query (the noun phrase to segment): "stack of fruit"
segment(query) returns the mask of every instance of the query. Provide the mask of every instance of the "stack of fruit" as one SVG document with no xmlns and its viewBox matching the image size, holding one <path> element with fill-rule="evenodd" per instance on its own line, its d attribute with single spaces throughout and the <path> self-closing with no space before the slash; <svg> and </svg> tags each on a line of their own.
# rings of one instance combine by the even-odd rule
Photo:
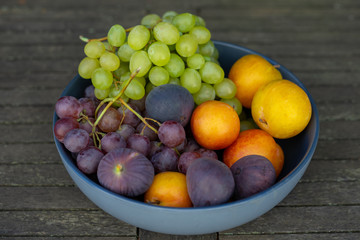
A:
<svg viewBox="0 0 360 240">
<path fill-rule="evenodd" d="M 305 92 L 292 82 L 282 79 L 281 73 L 263 57 L 256 55 L 245 55 L 233 64 L 227 79 L 218 59 L 218 53 L 203 19 L 189 13 L 178 14 L 170 10 L 161 17 L 155 14 L 146 15 L 139 25 L 126 29 L 119 25 L 112 26 L 106 37 L 98 39 L 80 38 L 86 42 L 84 50 L 86 57 L 80 62 L 78 70 L 82 78 L 91 80 L 91 84 L 85 89 L 83 98 L 64 96 L 56 101 L 55 109 L 58 119 L 54 126 L 55 137 L 72 153 L 76 164 L 81 171 L 95 179 L 106 188 L 123 196 L 140 198 L 150 204 L 174 207 L 195 207 L 221 204 L 232 200 L 245 198 L 264 190 L 274 184 L 283 167 L 285 154 L 274 138 L 290 138 L 300 133 L 307 125 L 311 116 L 311 105 Z"/>
</svg>

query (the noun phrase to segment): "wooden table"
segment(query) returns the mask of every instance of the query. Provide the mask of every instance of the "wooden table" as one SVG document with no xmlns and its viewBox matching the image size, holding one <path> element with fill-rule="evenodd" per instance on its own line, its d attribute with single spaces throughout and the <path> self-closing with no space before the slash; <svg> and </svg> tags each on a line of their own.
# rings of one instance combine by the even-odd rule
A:
<svg viewBox="0 0 360 240">
<path fill-rule="evenodd" d="M 223 0 L 140 1 L 108 0 L 104 1 L 86 0 L 77 1 L 71 0 L 52 1 L 38 0 L 1 0 L 0 7 L 0 239 L 29 239 L 33 240 L 78 239 L 119 239 L 123 240 L 138 239 L 222 239 L 226 240 L 241 239 L 360 239 L 360 90 L 359 85 L 360 69 L 360 4 L 359 0 L 249 1 Z M 116 23 L 129 27 L 138 24 L 145 13 L 156 13 L 161 14 L 167 10 L 188 11 L 203 17 L 212 33 L 212 38 L 238 44 L 260 52 L 276 60 L 292 71 L 305 85 L 315 100 L 319 111 L 321 129 L 317 150 L 307 171 L 298 185 L 278 206 L 256 220 L 239 227 L 214 234 L 199 236 L 171 236 L 145 231 L 120 221 L 103 212 L 87 199 L 74 184 L 66 172 L 54 145 L 52 133 L 52 118 L 55 102 L 64 88 L 77 72 L 77 66 L 83 55 L 83 43 L 77 38 L 80 34 L 91 37 L 103 37 L 110 26 Z"/>
</svg>

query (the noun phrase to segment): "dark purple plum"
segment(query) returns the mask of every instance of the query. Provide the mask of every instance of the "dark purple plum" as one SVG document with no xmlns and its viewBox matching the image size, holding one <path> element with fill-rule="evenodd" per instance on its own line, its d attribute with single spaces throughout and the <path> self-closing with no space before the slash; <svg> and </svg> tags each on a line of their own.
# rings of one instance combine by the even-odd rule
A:
<svg viewBox="0 0 360 240">
<path fill-rule="evenodd" d="M 150 91 L 150 92 L 147 96 L 145 103 L 146 110 L 149 117 L 159 121 L 164 122 L 170 120 L 176 121 L 180 123 L 184 126 L 188 123 L 191 117 L 192 112 L 194 108 L 194 101 L 192 96 L 190 92 L 185 88 L 179 85 L 171 84 L 165 84 L 157 87 Z"/>
<path fill-rule="evenodd" d="M 195 151 L 198 152 L 201 156 L 202 157 L 208 157 L 216 159 L 218 159 L 218 156 L 214 150 L 212 150 L 204 148 L 200 148 Z"/>
<path fill-rule="evenodd" d="M 197 152 L 191 151 L 193 152 L 185 152 L 181 154 L 178 160 L 178 171 L 185 174 L 187 173 L 187 170 L 191 164 L 192 163 L 197 159 L 201 157 L 201 155 Z"/>
<path fill-rule="evenodd" d="M 199 207 L 216 205 L 227 202 L 232 196 L 234 191 L 235 185 L 234 179 L 232 173 L 228 167 L 222 162 L 212 158 L 202 157 L 195 160 L 189 167 L 187 171 L 186 177 L 187 187 L 189 195 L 194 207 Z"/>
<path fill-rule="evenodd" d="M 67 117 L 78 118 L 83 109 L 83 108 L 80 102 L 75 97 L 71 96 L 64 96 L 60 98 L 59 98 L 56 103 L 55 106 L 55 111 L 58 117 L 61 118 Z"/>
<path fill-rule="evenodd" d="M 97 148 L 93 146 L 89 146 L 79 152 L 77 156 L 76 161 L 78 167 L 83 173 L 88 174 L 92 174 L 96 173 L 100 161 L 104 155 L 102 151 L 101 151 Z"/>
<path fill-rule="evenodd" d="M 152 183 L 154 176 L 154 168 L 150 161 L 142 154 L 134 150 L 126 148 L 122 148 L 111 151 L 103 157 L 98 166 L 97 175 L 100 184 L 106 188 L 116 193 L 130 197 L 136 197 L 146 192 Z"/>
<path fill-rule="evenodd" d="M 276 173 L 274 168 L 271 162 L 266 158 L 262 156 L 258 155 L 248 155 L 237 160 L 230 168 L 232 172 L 235 182 L 235 199 L 242 199 L 251 196 L 264 190 L 268 188 L 274 184 L 276 180 Z"/>
<path fill-rule="evenodd" d="M 133 134 L 127 138 L 127 148 L 129 148 L 137 151 L 141 153 L 146 156 L 149 154 L 150 148 L 150 140 L 145 136 L 138 134 Z"/>
<path fill-rule="evenodd" d="M 107 153 L 115 149 L 121 148 L 125 148 L 127 144 L 125 138 L 120 135 L 119 133 L 115 132 L 108 132 L 101 140 L 101 149 L 106 153 Z"/>
<path fill-rule="evenodd" d="M 168 171 L 177 171 L 177 164 L 178 156 L 175 150 L 171 148 L 164 146 L 160 151 L 154 154 L 151 158 L 151 163 L 153 164 L 155 171 L 155 173 L 158 173 Z"/>
<path fill-rule="evenodd" d="M 89 133 L 82 129 L 76 128 L 78 129 L 73 129 L 68 132 L 67 133 L 64 138 L 64 141 L 63 141 L 65 148 L 69 150 L 70 152 L 77 153 L 84 149 L 85 148 L 91 143 L 89 135 Z"/>
<path fill-rule="evenodd" d="M 78 119 L 72 118 L 67 117 L 65 118 L 61 118 L 57 120 L 54 126 L 54 134 L 57 140 L 61 141 L 62 143 L 67 132 L 73 129 L 79 128 L 80 126 L 77 120 Z"/>
<path fill-rule="evenodd" d="M 175 121 L 169 120 L 164 122 L 163 122 L 159 128 L 158 133 L 159 140 L 165 145 L 171 148 L 173 148 L 178 146 L 185 141 L 186 137 L 185 131 L 183 126 L 179 123 Z"/>
</svg>

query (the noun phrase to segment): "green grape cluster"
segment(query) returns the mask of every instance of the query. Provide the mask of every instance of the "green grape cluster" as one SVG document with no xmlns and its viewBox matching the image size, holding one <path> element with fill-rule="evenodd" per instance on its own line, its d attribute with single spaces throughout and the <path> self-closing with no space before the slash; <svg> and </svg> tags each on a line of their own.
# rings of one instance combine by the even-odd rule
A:
<svg viewBox="0 0 360 240">
<path fill-rule="evenodd" d="M 91 80 L 94 87 L 96 97 L 101 100 L 119 93 L 124 82 L 130 78 L 130 74 L 139 70 L 135 78 L 128 86 L 122 96 L 124 101 L 130 99 L 139 100 L 155 87 L 161 85 L 170 83 L 184 86 L 193 96 L 194 100 L 197 105 L 208 100 L 218 99 L 229 102 L 234 106 L 238 104 L 235 97 L 236 87 L 232 81 L 225 77 L 224 71 L 218 61 L 219 54 L 211 38 L 211 34 L 205 23 L 204 19 L 190 13 L 177 13 L 173 11 L 167 11 L 161 17 L 156 14 L 149 14 L 143 17 L 139 25 L 127 29 L 117 24 L 110 28 L 106 37 L 102 39 L 92 39 L 85 45 L 84 50 L 86 57 L 79 63 L 78 72 L 81 77 Z"/>
</svg>

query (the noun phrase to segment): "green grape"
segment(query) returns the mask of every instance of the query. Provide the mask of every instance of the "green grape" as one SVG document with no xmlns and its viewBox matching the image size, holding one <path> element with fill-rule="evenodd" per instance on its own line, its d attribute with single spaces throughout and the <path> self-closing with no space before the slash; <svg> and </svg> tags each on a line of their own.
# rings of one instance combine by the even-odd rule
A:
<svg viewBox="0 0 360 240">
<path fill-rule="evenodd" d="M 135 50 L 139 50 L 143 48 L 149 42 L 150 38 L 150 31 L 145 26 L 141 25 L 136 25 L 138 26 L 133 27 L 128 36 L 128 44 L 131 48 Z"/>
<path fill-rule="evenodd" d="M 179 55 L 183 57 L 189 57 L 196 53 L 198 46 L 197 40 L 191 35 L 189 34 L 185 34 L 180 37 L 178 42 L 176 44 L 176 50 Z"/>
<path fill-rule="evenodd" d="M 197 53 L 196 53 L 191 56 L 187 58 L 186 63 L 187 61 L 187 65 L 189 68 L 198 69 L 199 69 L 203 67 L 205 63 L 205 59 L 204 58 L 201 54 Z"/>
<path fill-rule="evenodd" d="M 105 52 L 105 53 L 101 55 L 100 59 L 100 63 L 101 67 L 109 71 L 114 71 L 119 68 L 120 64 L 120 60 L 118 56 L 115 54 L 111 52 Z"/>
<path fill-rule="evenodd" d="M 211 38 L 211 34 L 209 30 L 205 27 L 201 26 L 196 26 L 190 30 L 189 34 L 193 36 L 197 40 L 198 44 L 204 44 L 208 42 Z"/>
<path fill-rule="evenodd" d="M 233 81 L 227 78 L 224 78 L 223 81 L 214 85 L 215 90 L 216 94 L 219 98 L 230 99 L 236 96 L 237 88 Z"/>
<path fill-rule="evenodd" d="M 138 74 L 135 76 L 140 77 L 142 77 L 146 75 L 150 69 L 152 65 L 151 61 L 148 56 L 147 52 L 140 50 L 141 51 L 137 51 L 131 56 L 130 61 L 129 68 L 132 73 L 136 71 L 139 67 L 140 69 L 140 70 Z"/>
<path fill-rule="evenodd" d="M 155 14 L 149 14 L 145 16 L 144 16 L 141 21 L 141 24 L 147 27 L 148 28 L 153 28 L 160 20 L 161 22 L 161 19 L 159 15 Z"/>
<path fill-rule="evenodd" d="M 118 50 L 117 54 L 119 57 L 122 63 L 123 62 L 129 62 L 132 55 L 135 51 L 136 50 L 134 50 L 126 43 L 122 44 Z"/>
<path fill-rule="evenodd" d="M 212 85 L 206 83 L 202 83 L 201 86 L 200 90 L 194 94 L 193 95 L 194 100 L 197 105 L 199 105 L 204 102 L 210 100 L 214 100 L 215 98 L 215 91 Z"/>
<path fill-rule="evenodd" d="M 217 48 L 215 47 L 212 55 L 211 56 L 212 58 L 217 60 L 219 57 L 219 52 Z"/>
<path fill-rule="evenodd" d="M 181 85 L 180 80 L 181 79 L 177 78 L 170 77 L 169 80 L 168 84 L 172 84 Z"/>
<path fill-rule="evenodd" d="M 183 13 L 176 15 L 173 19 L 172 24 L 176 26 L 179 30 L 179 31 L 184 33 L 188 32 L 194 27 L 196 22 L 196 16 L 190 13 Z"/>
<path fill-rule="evenodd" d="M 100 67 L 100 64 L 98 60 L 93 58 L 86 57 L 80 61 L 78 68 L 78 72 L 81 77 L 86 79 L 90 79 L 92 74 L 94 70 Z"/>
<path fill-rule="evenodd" d="M 105 89 L 101 89 L 95 88 L 94 91 L 95 97 L 100 100 L 102 100 L 108 97 L 110 90 L 110 88 Z"/>
<path fill-rule="evenodd" d="M 195 25 L 198 26 L 204 26 L 205 27 L 206 26 L 206 22 L 205 21 L 202 17 L 198 16 L 196 16 L 196 21 Z"/>
<path fill-rule="evenodd" d="M 199 70 L 202 80 L 207 83 L 212 84 L 216 84 L 222 82 L 224 78 L 224 71 L 218 64 L 211 62 L 206 62 L 203 67 Z"/>
<path fill-rule="evenodd" d="M 102 89 L 102 90 L 110 88 L 113 82 L 113 76 L 111 72 L 102 68 L 98 68 L 93 71 L 91 78 L 92 83 L 95 88 Z"/>
<path fill-rule="evenodd" d="M 170 56 L 170 61 L 164 67 L 169 73 L 170 77 L 180 77 L 183 73 L 185 69 L 185 64 L 183 60 L 182 60 L 180 56 L 174 53 L 171 53 Z"/>
<path fill-rule="evenodd" d="M 127 62 L 121 62 L 120 67 L 112 73 L 118 78 L 122 77 L 120 76 L 123 75 L 125 73 L 130 71 L 129 68 L 129 63 Z"/>
<path fill-rule="evenodd" d="M 153 90 L 156 86 L 154 85 L 150 82 L 148 82 L 145 87 L 145 90 L 146 94 L 150 93 L 152 89 Z"/>
<path fill-rule="evenodd" d="M 172 23 L 173 18 L 177 15 L 177 12 L 173 11 L 166 11 L 162 16 L 162 21 L 165 22 Z"/>
<path fill-rule="evenodd" d="M 250 118 L 248 119 L 242 120 L 241 123 L 240 128 L 240 132 L 251 129 L 257 129 L 259 128 L 252 118 Z"/>
<path fill-rule="evenodd" d="M 105 46 L 102 42 L 98 41 L 91 41 L 87 43 L 84 48 L 85 55 L 91 58 L 99 58 L 105 51 Z"/>
<path fill-rule="evenodd" d="M 188 90 L 191 94 L 193 94 L 199 91 L 201 87 L 201 77 L 198 71 L 194 69 L 188 68 L 187 67 L 182 75 L 181 74 L 180 80 L 181 86 L 182 86 Z"/>
<path fill-rule="evenodd" d="M 214 44 L 211 40 L 207 42 L 207 43 L 199 45 L 199 53 L 203 55 L 204 57 L 207 56 L 211 57 L 214 53 L 215 49 L 215 45 Z"/>
<path fill-rule="evenodd" d="M 157 86 L 165 84 L 167 84 L 169 80 L 169 75 L 168 71 L 164 68 L 159 66 L 153 66 L 149 72 L 149 76 L 148 77 L 150 81 L 153 85 Z"/>
<path fill-rule="evenodd" d="M 144 87 L 140 82 L 136 81 L 131 81 L 129 85 L 127 87 L 124 92 L 127 97 L 134 100 L 138 100 L 144 97 L 145 93 L 145 91 Z"/>
<path fill-rule="evenodd" d="M 242 105 L 240 101 L 235 97 L 234 98 L 228 99 L 220 99 L 220 101 L 221 101 L 228 104 L 233 107 L 236 112 L 240 117 L 240 120 L 242 120 L 242 119 L 241 115 L 245 114 L 245 115 L 247 114 L 243 111 L 242 110 Z M 245 117 L 246 119 L 246 116 Z"/>
<path fill-rule="evenodd" d="M 148 49 L 148 55 L 153 64 L 157 65 L 158 66 L 163 66 L 167 64 L 170 60 L 170 51 L 168 47 L 165 43 L 161 42 L 158 41 L 151 44 Z"/>
<path fill-rule="evenodd" d="M 108 32 L 107 39 L 110 45 L 117 47 L 119 47 L 125 42 L 126 38 L 126 31 L 121 25 L 117 24 L 115 25 L 113 25 Z"/>
<path fill-rule="evenodd" d="M 176 43 L 179 40 L 180 36 L 179 30 L 176 27 L 170 23 L 166 22 L 159 22 L 153 29 L 154 38 L 157 40 L 162 42 L 168 45 L 172 45 Z"/>
<path fill-rule="evenodd" d="M 145 88 L 146 83 L 146 79 L 143 77 L 134 77 L 132 81 L 137 81 L 143 85 Z M 120 81 L 120 82 L 124 82 L 130 78 L 131 74 L 129 71 L 125 73 L 121 76 Z"/>
</svg>

